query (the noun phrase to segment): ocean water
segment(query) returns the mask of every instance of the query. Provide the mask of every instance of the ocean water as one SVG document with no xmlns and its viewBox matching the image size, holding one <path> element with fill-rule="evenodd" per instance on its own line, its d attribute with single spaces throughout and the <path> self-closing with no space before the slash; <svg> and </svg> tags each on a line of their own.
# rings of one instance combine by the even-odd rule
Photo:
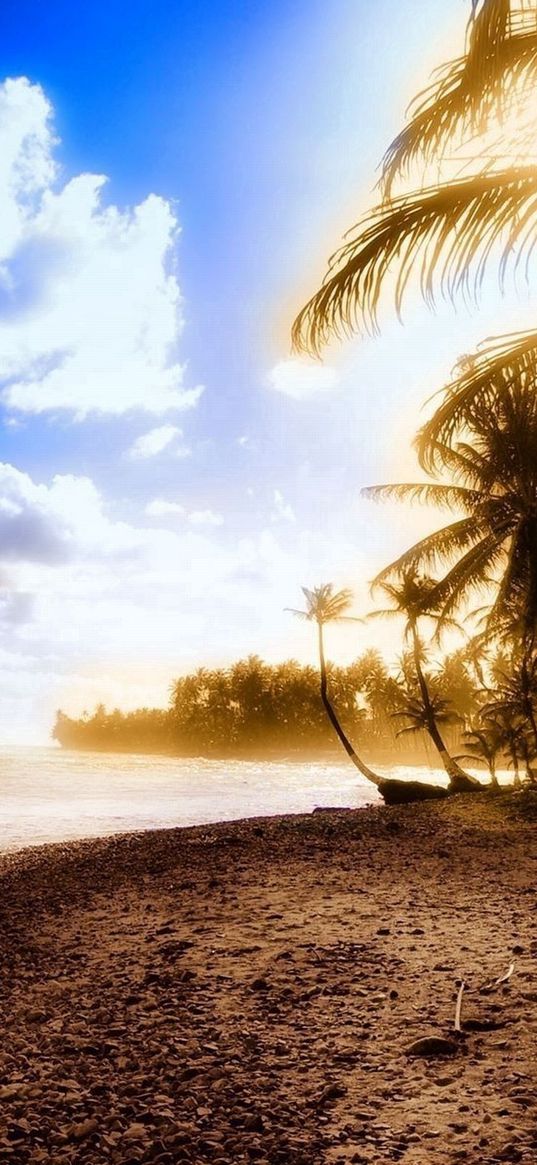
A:
<svg viewBox="0 0 537 1165">
<path fill-rule="evenodd" d="M 317 806 L 361 807 L 381 800 L 375 789 L 348 763 L 311 763 L 191 759 L 125 754 L 73 752 L 54 748 L 13 748 L 0 752 L 0 852 L 49 842 L 104 836 L 124 832 L 200 824 L 251 817 L 312 811 Z M 403 778 L 418 775 L 415 770 L 396 767 L 378 769 L 382 775 Z M 420 769 L 419 778 L 444 784 L 444 774 L 437 770 Z"/>
</svg>

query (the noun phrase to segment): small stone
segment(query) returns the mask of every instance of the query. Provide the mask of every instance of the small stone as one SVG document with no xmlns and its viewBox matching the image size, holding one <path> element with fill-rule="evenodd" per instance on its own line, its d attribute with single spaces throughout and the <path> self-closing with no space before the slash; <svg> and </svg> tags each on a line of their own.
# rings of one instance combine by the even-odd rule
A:
<svg viewBox="0 0 537 1165">
<path fill-rule="evenodd" d="M 82 1122 L 72 1125 L 69 1131 L 69 1136 L 71 1140 L 81 1141 L 97 1132 L 98 1128 L 98 1121 L 94 1118 L 90 1118 Z"/>
<path fill-rule="evenodd" d="M 417 1039 L 405 1049 L 405 1055 L 409 1057 L 430 1057 L 455 1055 L 458 1049 L 458 1045 L 452 1040 L 443 1037 L 433 1036 Z"/>
<path fill-rule="evenodd" d="M 25 1095 L 29 1090 L 30 1086 L 21 1082 L 9 1084 L 0 1087 L 0 1100 L 4 1100 L 8 1101 L 17 1097 Z"/>
<path fill-rule="evenodd" d="M 316 1103 L 323 1104 L 329 1101 L 341 1098 L 346 1095 L 347 1089 L 342 1085 L 335 1083 L 327 1085 L 321 1094 L 318 1098 Z"/>
<path fill-rule="evenodd" d="M 264 1122 L 260 1114 L 253 1114 L 246 1118 L 244 1125 L 245 1131 L 250 1132 L 263 1133 L 265 1130 Z"/>
<path fill-rule="evenodd" d="M 148 1131 L 144 1125 L 138 1122 L 134 1122 L 127 1127 L 123 1134 L 124 1139 L 129 1140 L 145 1139 L 148 1135 Z"/>
</svg>

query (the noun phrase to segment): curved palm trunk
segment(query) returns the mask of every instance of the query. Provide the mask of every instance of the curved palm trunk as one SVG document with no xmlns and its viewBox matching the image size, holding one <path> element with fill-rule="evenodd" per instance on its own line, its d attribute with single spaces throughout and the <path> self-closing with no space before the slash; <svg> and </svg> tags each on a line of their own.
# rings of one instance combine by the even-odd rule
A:
<svg viewBox="0 0 537 1165">
<path fill-rule="evenodd" d="M 363 776 L 378 788 L 383 780 L 367 766 L 356 753 L 351 743 L 347 737 L 328 698 L 326 662 L 324 653 L 323 632 L 323 624 L 318 621 L 318 639 L 321 681 L 321 699 L 329 720 L 350 759 Z"/>
<path fill-rule="evenodd" d="M 474 788 L 480 788 L 480 782 L 475 778 L 470 777 L 457 763 L 449 753 L 437 725 L 429 693 L 426 679 L 421 666 L 421 646 L 415 620 L 412 620 L 410 624 L 412 639 L 414 663 L 419 687 L 427 722 L 427 730 L 440 756 L 444 768 L 449 778 L 449 787 L 452 792 L 462 792 L 469 791 Z"/>
</svg>

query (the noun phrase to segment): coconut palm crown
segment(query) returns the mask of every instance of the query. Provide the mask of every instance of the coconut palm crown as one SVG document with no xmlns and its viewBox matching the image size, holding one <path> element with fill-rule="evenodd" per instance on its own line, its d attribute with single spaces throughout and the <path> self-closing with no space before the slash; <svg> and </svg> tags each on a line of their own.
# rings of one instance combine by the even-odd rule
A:
<svg viewBox="0 0 537 1165">
<path fill-rule="evenodd" d="M 301 588 L 306 600 L 306 610 L 299 610 L 288 607 L 289 611 L 299 618 L 323 625 L 328 622 L 341 621 L 351 618 L 347 613 L 352 603 L 353 595 L 349 589 L 334 590 L 333 584 L 329 583 L 320 585 L 312 589 L 304 587 Z"/>
<path fill-rule="evenodd" d="M 427 164 L 433 161 L 448 164 L 452 175 L 457 146 L 469 141 L 477 164 L 480 156 L 475 137 L 498 126 L 520 97 L 531 92 L 537 78 L 537 0 L 472 0 L 464 55 L 445 66 L 411 108 L 409 122 L 389 148 L 384 158 L 380 202 L 348 232 L 343 246 L 331 258 L 323 284 L 298 315 L 293 328 L 294 348 L 318 355 L 329 339 L 377 328 L 380 297 L 386 278 L 394 273 L 396 306 L 399 313 L 409 283 L 417 277 L 425 300 L 431 304 L 439 293 L 445 297 L 476 297 L 489 263 L 497 258 L 502 283 L 510 266 L 516 272 L 525 256 L 530 259 L 537 226 L 537 166 L 528 163 L 516 142 L 512 149 L 505 134 L 496 152 L 470 174 L 455 171 L 455 177 L 426 184 Z M 532 337 L 511 337 L 486 343 L 476 358 L 477 367 L 470 376 L 455 374 L 453 401 L 446 402 L 443 420 L 460 403 L 457 388 L 468 396 L 479 391 L 491 361 L 495 376 L 511 375 L 521 357 L 537 376 L 537 332 Z M 424 181 L 412 190 L 394 193 L 394 186 L 407 176 L 415 163 L 421 161 Z"/>
<path fill-rule="evenodd" d="M 405 570 L 425 571 L 443 566 L 444 572 L 429 596 L 434 609 L 439 614 L 439 629 L 479 592 L 490 591 L 491 599 L 485 610 L 483 629 L 487 636 L 520 636 L 533 644 L 537 631 L 537 395 L 531 386 L 518 385 L 505 392 L 492 411 L 485 398 L 474 405 L 458 435 L 449 445 L 434 440 L 427 451 L 428 459 L 448 473 L 452 481 L 387 485 L 365 489 L 364 494 L 377 500 L 396 498 L 417 500 L 450 510 L 458 509 L 463 515 L 420 540 L 378 574 L 378 584 L 398 579 Z"/>
<path fill-rule="evenodd" d="M 432 306 L 438 294 L 454 299 L 458 293 L 476 297 L 492 256 L 496 255 L 496 245 L 500 245 L 500 270 L 502 284 L 510 262 L 514 265 L 531 250 L 532 234 L 529 227 L 537 225 L 537 166 L 511 166 L 504 170 L 485 173 L 405 194 L 375 207 L 350 231 L 342 248 L 331 258 L 327 275 L 321 287 L 300 313 L 293 328 L 293 343 L 298 350 L 311 351 L 318 355 L 331 336 L 345 337 L 362 328 L 373 332 L 378 329 L 378 307 L 385 278 L 395 269 L 395 303 L 399 314 L 410 282 L 417 276 L 424 299 Z"/>
</svg>

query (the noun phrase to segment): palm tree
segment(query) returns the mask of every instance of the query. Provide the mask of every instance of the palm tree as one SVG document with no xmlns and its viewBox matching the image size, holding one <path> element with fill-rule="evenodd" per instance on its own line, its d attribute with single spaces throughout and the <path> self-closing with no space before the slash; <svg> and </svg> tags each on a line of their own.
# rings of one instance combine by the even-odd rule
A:
<svg viewBox="0 0 537 1165">
<path fill-rule="evenodd" d="M 369 768 L 359 757 L 344 731 L 328 696 L 328 678 L 324 647 L 324 627 L 327 623 L 351 620 L 353 618 L 347 614 L 352 602 L 352 594 L 347 588 L 335 592 L 332 584 L 323 584 L 311 589 L 301 587 L 306 600 L 306 610 L 287 609 L 299 618 L 316 623 L 317 627 L 320 670 L 320 690 L 322 702 L 329 720 L 343 746 L 353 763 L 363 776 L 378 788 L 382 783 L 382 779 Z"/>
<path fill-rule="evenodd" d="M 429 690 L 429 683 L 423 668 L 424 651 L 419 632 L 419 620 L 425 616 L 435 619 L 436 605 L 434 597 L 438 583 L 430 577 L 421 574 L 415 566 L 411 565 L 401 569 L 394 581 L 380 576 L 373 584 L 373 590 L 380 588 L 393 605 L 389 609 L 373 613 L 380 616 L 403 615 L 406 621 L 405 638 L 411 645 L 413 662 L 419 693 L 419 699 L 413 696 L 412 718 L 416 724 L 416 712 L 419 718 L 416 727 L 425 727 L 437 749 L 444 768 L 448 775 L 452 792 L 465 791 L 479 786 L 479 782 L 467 775 L 450 755 L 438 726 L 439 716 L 445 721 L 446 708 L 433 698 Z"/>
<path fill-rule="evenodd" d="M 395 681 L 397 688 L 396 706 L 391 715 L 393 719 L 401 719 L 405 724 L 395 733 L 399 737 L 410 733 L 429 732 L 429 725 L 432 717 L 437 727 L 460 724 L 461 718 L 454 710 L 449 699 L 441 694 L 436 679 L 428 678 L 427 683 L 428 700 L 424 701 L 416 673 L 413 652 L 405 650 L 400 659 L 400 669 Z"/>
<path fill-rule="evenodd" d="M 349 335 L 361 327 L 375 331 L 381 290 L 387 275 L 396 269 L 395 299 L 398 312 L 412 276 L 417 273 L 423 295 L 430 304 L 438 291 L 449 297 L 478 293 L 489 260 L 500 253 L 500 275 L 503 280 L 509 263 L 516 267 L 534 245 L 537 220 L 537 166 L 520 163 L 519 146 L 510 147 L 505 131 L 493 158 L 471 175 L 427 185 L 426 166 L 433 161 L 456 162 L 459 146 L 494 128 L 494 124 L 513 106 L 513 96 L 530 92 L 537 76 L 537 6 L 532 0 L 522 9 L 511 0 L 472 0 L 465 54 L 446 65 L 411 108 L 409 122 L 385 153 L 379 204 L 348 233 L 344 244 L 331 260 L 323 284 L 298 315 L 293 330 L 294 347 L 318 353 L 331 336 Z M 492 391 L 522 363 L 537 378 L 537 332 L 487 342 L 466 370 L 458 369 L 443 418 L 449 424 L 450 411 L 484 387 Z M 419 160 L 424 168 L 424 184 L 413 191 L 394 194 L 394 187 Z"/>
<path fill-rule="evenodd" d="M 491 664 L 492 688 L 487 689 L 487 699 L 481 709 L 481 718 L 486 721 L 499 721 L 503 723 L 506 741 L 516 775 L 519 756 L 524 761 L 528 779 L 534 783 L 535 777 L 531 767 L 531 762 L 537 754 L 536 712 L 537 706 L 537 661 L 534 657 L 528 664 L 526 647 L 514 644 L 508 656 L 501 652 Z"/>
<path fill-rule="evenodd" d="M 433 677 L 439 692 L 444 698 L 448 699 L 451 705 L 457 713 L 461 723 L 468 727 L 477 707 L 477 699 L 478 695 L 475 682 L 470 671 L 470 661 L 468 644 L 446 656 L 437 664 Z"/>
<path fill-rule="evenodd" d="M 412 569 L 422 571 L 444 564 L 448 571 L 435 585 L 431 597 L 441 628 L 471 595 L 488 587 L 493 597 L 484 620 L 484 631 L 489 637 L 515 634 L 526 642 L 531 657 L 537 624 L 537 396 L 532 389 L 519 386 L 507 392 L 494 410 L 474 405 L 464 437 L 455 447 L 436 442 L 435 457 L 451 475 L 451 482 L 419 483 L 381 486 L 365 490 L 365 495 L 377 499 L 411 499 L 462 512 L 463 517 L 428 535 L 380 573 L 378 582 L 399 578 L 402 571 Z"/>
<path fill-rule="evenodd" d="M 335 593 L 332 584 L 325 584 L 312 589 L 302 588 L 306 601 L 306 610 L 289 609 L 297 617 L 317 624 L 321 683 L 321 698 L 329 720 L 354 765 L 367 780 L 374 784 L 385 801 L 390 804 L 440 798 L 447 795 L 447 791 L 441 786 L 430 785 L 414 780 L 407 781 L 381 777 L 374 773 L 358 756 L 341 725 L 328 696 L 328 680 L 324 646 L 323 630 L 326 623 L 352 619 L 347 614 L 352 598 L 351 592 L 346 589 Z"/>
<path fill-rule="evenodd" d="M 503 708 L 498 704 L 492 702 L 481 710 L 480 716 L 483 722 L 491 726 L 501 742 L 501 748 L 508 764 L 513 768 L 514 778 L 514 787 L 519 788 L 521 784 L 520 773 L 520 762 L 524 759 L 526 766 L 529 770 L 531 749 L 529 745 L 526 722 L 520 714 L 514 716 L 511 708 Z"/>
<path fill-rule="evenodd" d="M 504 743 L 504 736 L 495 723 L 491 720 L 488 724 L 470 729 L 464 733 L 464 741 L 467 751 L 458 755 L 457 759 L 482 762 L 486 764 L 490 775 L 490 783 L 493 788 L 499 788 L 496 772 L 497 760 L 503 749 Z"/>
</svg>

